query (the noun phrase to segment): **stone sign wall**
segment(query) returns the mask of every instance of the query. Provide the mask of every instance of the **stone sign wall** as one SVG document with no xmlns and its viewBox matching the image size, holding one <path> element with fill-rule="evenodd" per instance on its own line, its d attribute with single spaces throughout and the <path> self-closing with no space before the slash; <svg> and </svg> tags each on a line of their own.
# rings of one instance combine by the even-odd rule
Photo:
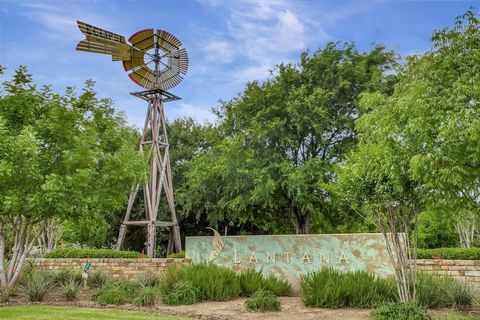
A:
<svg viewBox="0 0 480 320">
<path fill-rule="evenodd" d="M 215 235 L 211 237 L 186 237 L 186 257 L 191 259 L 193 263 L 210 262 L 237 270 L 244 270 L 254 268 L 261 271 L 266 275 L 273 274 L 280 278 L 290 281 L 294 287 L 298 287 L 300 276 L 309 272 L 329 267 L 343 271 L 363 270 L 384 277 L 394 275 L 394 270 L 389 260 L 384 241 L 381 234 L 326 234 L 304 235 L 272 235 L 250 236 L 232 236 L 222 237 L 215 230 Z"/>
</svg>

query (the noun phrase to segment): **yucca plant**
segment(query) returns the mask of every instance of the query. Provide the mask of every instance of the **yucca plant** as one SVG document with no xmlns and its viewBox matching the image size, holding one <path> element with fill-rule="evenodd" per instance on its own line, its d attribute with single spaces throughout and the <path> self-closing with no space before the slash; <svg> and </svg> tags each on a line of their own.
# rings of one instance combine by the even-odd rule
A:
<svg viewBox="0 0 480 320">
<path fill-rule="evenodd" d="M 63 284 L 63 293 L 67 301 L 71 301 L 75 299 L 76 298 L 81 287 L 81 282 L 77 281 L 75 278 L 71 278 L 67 283 Z"/>
<path fill-rule="evenodd" d="M 53 285 L 53 277 L 49 272 L 45 271 L 35 271 L 30 272 L 27 278 L 26 276 L 22 282 L 21 287 L 28 297 L 29 301 L 42 301 L 47 292 Z"/>
</svg>

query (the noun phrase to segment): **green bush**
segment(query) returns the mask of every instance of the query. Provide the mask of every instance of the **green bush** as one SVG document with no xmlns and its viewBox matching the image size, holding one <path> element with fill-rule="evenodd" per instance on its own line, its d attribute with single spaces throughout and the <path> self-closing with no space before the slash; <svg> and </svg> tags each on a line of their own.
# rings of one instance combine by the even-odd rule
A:
<svg viewBox="0 0 480 320">
<path fill-rule="evenodd" d="M 63 293 L 67 301 L 71 301 L 75 299 L 76 298 L 81 287 L 81 282 L 79 282 L 73 278 L 71 278 L 68 282 L 63 284 Z"/>
<path fill-rule="evenodd" d="M 404 303 L 398 302 L 396 303 L 386 304 L 376 309 L 371 312 L 371 319 L 374 320 L 431 320 L 430 316 L 427 312 L 426 308 L 417 304 L 413 303 Z"/>
<path fill-rule="evenodd" d="M 142 287 L 135 293 L 135 297 L 133 300 L 133 304 L 140 306 L 150 306 L 154 305 L 158 295 L 158 292 L 156 288 L 150 287 Z"/>
<path fill-rule="evenodd" d="M 332 269 L 322 269 L 302 276 L 301 281 L 301 289 L 303 302 L 306 306 L 315 307 L 327 307 L 331 308 L 348 307 L 361 307 L 359 308 L 371 307 L 388 302 L 392 302 L 396 300 L 396 286 L 393 279 L 382 279 L 363 271 L 347 272 L 342 272 Z"/>
<path fill-rule="evenodd" d="M 181 251 L 177 253 L 171 253 L 166 257 L 171 258 L 178 259 L 185 258 L 185 252 L 183 251 Z"/>
<path fill-rule="evenodd" d="M 106 283 L 97 293 L 92 296 L 92 300 L 98 303 L 105 304 L 112 304 L 119 305 L 124 304 L 131 301 L 136 295 L 136 293 L 139 288 L 138 284 L 131 282 L 123 280 L 111 280 L 106 282 Z"/>
<path fill-rule="evenodd" d="M 29 301 L 42 301 L 44 297 L 47 292 L 54 284 L 52 275 L 48 272 L 44 271 L 36 271 L 36 270 L 29 273 L 24 277 L 21 285 L 23 290 L 28 297 Z"/>
<path fill-rule="evenodd" d="M 162 300 L 164 304 L 171 305 L 188 305 L 197 303 L 201 301 L 199 289 L 190 281 L 181 280 L 174 284 L 172 290 L 165 292 L 162 296 Z"/>
<path fill-rule="evenodd" d="M 159 284 L 160 279 L 159 276 L 150 272 L 144 272 L 140 274 L 139 274 L 136 280 L 137 283 L 142 286 L 147 287 L 153 287 Z"/>
<path fill-rule="evenodd" d="M 104 286 L 107 280 L 106 274 L 104 272 L 100 271 L 94 271 L 90 272 L 88 277 L 87 280 L 87 285 L 92 288 L 92 287 L 96 287 L 100 288 Z"/>
<path fill-rule="evenodd" d="M 455 260 L 453 259 L 460 260 L 480 260 L 480 248 L 439 248 L 435 249 L 417 249 L 417 259 L 442 259 Z"/>
<path fill-rule="evenodd" d="M 260 289 L 253 293 L 253 294 L 250 298 L 245 301 L 245 306 L 247 310 L 266 312 L 271 311 L 279 311 L 281 308 L 281 303 L 275 294 L 270 291 L 262 289 Z"/>
<path fill-rule="evenodd" d="M 80 258 L 84 259 L 89 258 L 140 258 L 141 254 L 137 252 L 129 251 L 122 251 L 110 249 L 91 249 L 69 248 L 63 249 L 57 249 L 51 252 L 45 253 L 45 258 Z"/>
<path fill-rule="evenodd" d="M 290 284 L 285 280 L 281 280 L 272 275 L 265 278 L 261 272 L 254 269 L 250 269 L 239 273 L 238 276 L 240 284 L 241 290 L 243 296 L 251 296 L 255 292 L 260 289 L 265 289 L 270 291 L 278 296 L 287 296 L 291 294 L 292 288 Z"/>
<path fill-rule="evenodd" d="M 241 293 L 240 282 L 235 272 L 229 269 L 210 264 L 193 264 L 189 265 L 170 265 L 163 274 L 161 285 L 161 290 L 163 294 L 166 294 L 173 289 L 175 283 L 182 280 L 192 282 L 198 289 L 201 300 L 220 301 L 229 300 L 240 296 Z"/>
<path fill-rule="evenodd" d="M 68 284 L 72 280 L 74 280 L 78 282 L 82 282 L 82 278 L 81 273 L 82 272 L 73 270 L 73 269 L 64 268 L 54 272 L 52 275 L 54 284 L 62 286 Z"/>
</svg>

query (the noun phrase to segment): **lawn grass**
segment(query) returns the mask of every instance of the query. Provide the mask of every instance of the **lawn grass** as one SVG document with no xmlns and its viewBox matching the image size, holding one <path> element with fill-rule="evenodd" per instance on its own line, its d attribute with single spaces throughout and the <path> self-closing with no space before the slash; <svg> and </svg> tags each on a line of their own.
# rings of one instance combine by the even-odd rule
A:
<svg viewBox="0 0 480 320">
<path fill-rule="evenodd" d="M 0 319 L 24 319 L 47 320 L 62 320 L 66 319 L 71 320 L 98 319 L 102 319 L 123 320 L 121 319 L 138 320 L 152 319 L 159 320 L 186 320 L 186 318 L 171 316 L 159 313 L 150 313 L 139 311 L 133 311 L 109 309 L 96 309 L 88 308 L 66 307 L 55 306 L 33 305 L 25 306 L 0 307 Z"/>
</svg>

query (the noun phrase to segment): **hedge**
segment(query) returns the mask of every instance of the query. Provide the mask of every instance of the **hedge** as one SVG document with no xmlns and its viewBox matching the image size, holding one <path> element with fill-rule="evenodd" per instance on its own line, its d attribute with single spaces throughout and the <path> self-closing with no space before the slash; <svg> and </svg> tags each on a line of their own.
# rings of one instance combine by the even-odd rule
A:
<svg viewBox="0 0 480 320">
<path fill-rule="evenodd" d="M 64 249 L 59 249 L 49 252 L 45 254 L 45 258 L 140 258 L 141 254 L 137 252 L 129 251 L 122 251 L 110 249 L 89 249 L 69 248 Z"/>
<path fill-rule="evenodd" d="M 435 249 L 418 249 L 417 254 L 417 259 L 436 259 L 459 260 L 480 260 L 480 248 L 439 248 Z"/>
</svg>

